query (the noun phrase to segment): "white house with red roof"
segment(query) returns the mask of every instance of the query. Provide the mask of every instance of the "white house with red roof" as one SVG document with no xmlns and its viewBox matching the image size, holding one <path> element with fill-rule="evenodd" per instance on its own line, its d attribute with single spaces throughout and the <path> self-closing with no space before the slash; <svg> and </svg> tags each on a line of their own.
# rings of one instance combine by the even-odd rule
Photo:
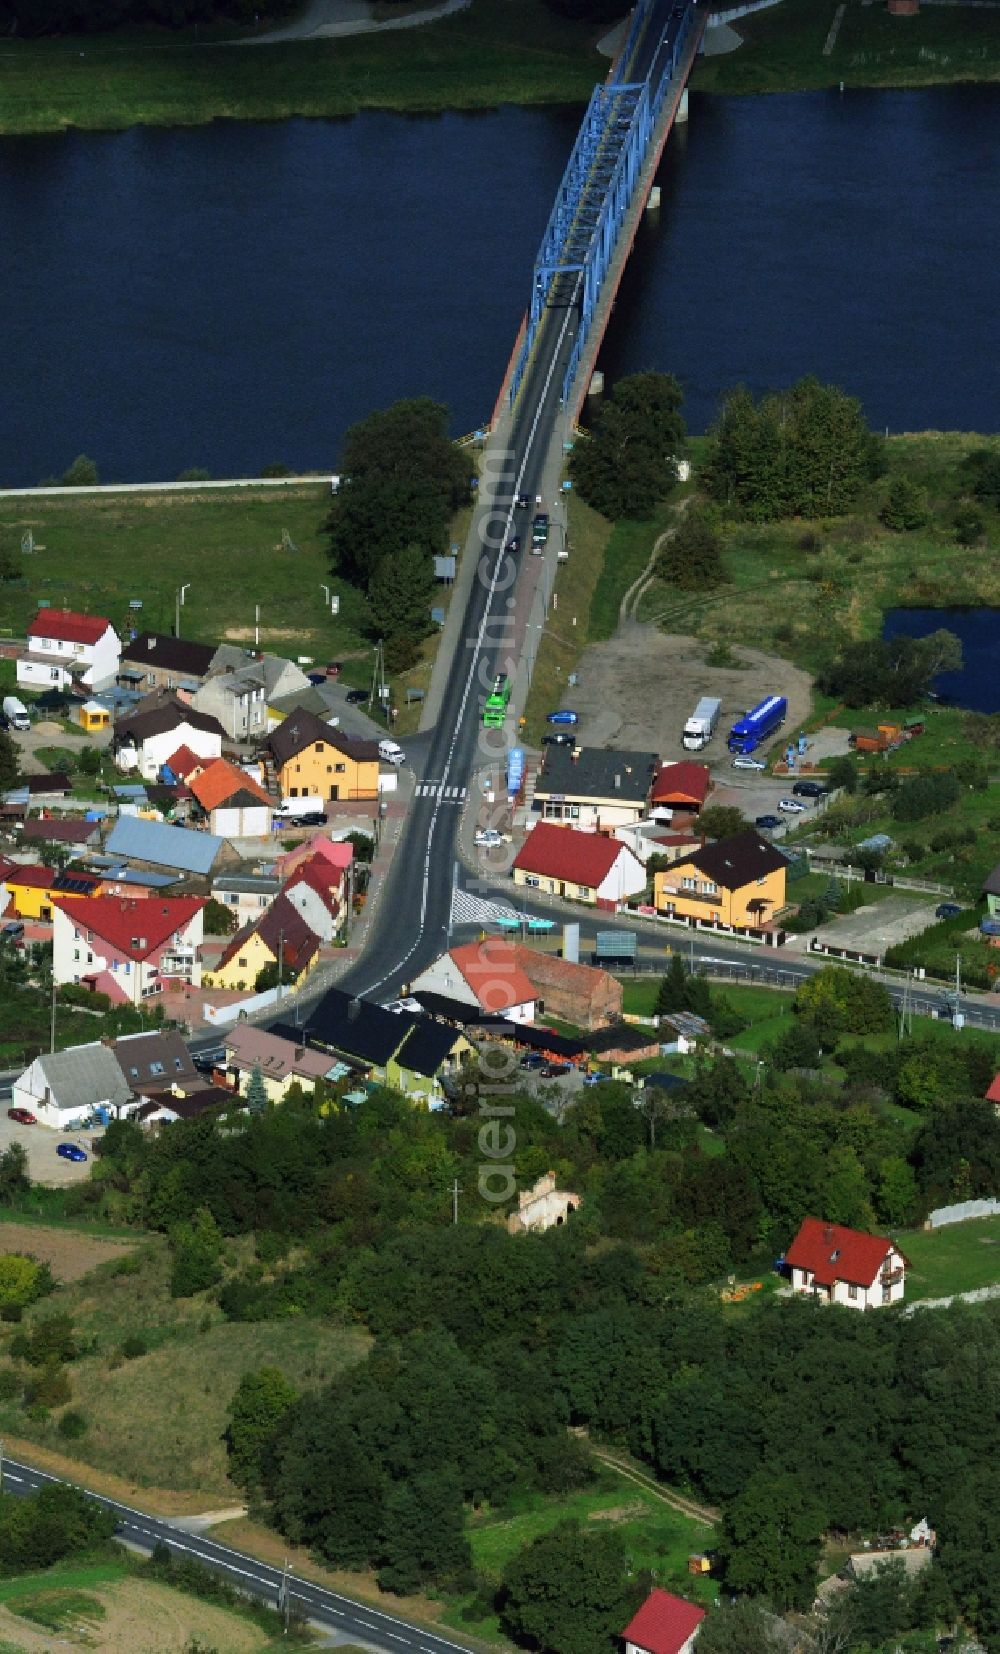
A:
<svg viewBox="0 0 1000 1654">
<path fill-rule="evenodd" d="M 53 971 L 56 984 L 79 984 L 108 995 L 112 1002 L 139 1004 L 175 987 L 201 986 L 201 949 L 205 900 L 193 897 L 126 899 L 107 895 L 53 903 Z"/>
<path fill-rule="evenodd" d="M 114 683 L 119 669 L 121 642 L 108 619 L 64 609 L 40 609 L 27 629 L 27 650 L 17 661 L 16 676 L 18 684 L 38 690 L 80 688 L 93 692 Z"/>
<path fill-rule="evenodd" d="M 313 933 L 325 942 L 331 942 L 343 925 L 345 916 L 345 870 L 335 865 L 319 853 L 299 864 L 292 873 L 284 887 L 283 894 L 303 917 Z"/>
<path fill-rule="evenodd" d="M 640 860 L 629 847 L 615 838 L 540 822 L 532 829 L 513 863 L 512 874 L 517 885 L 611 909 L 646 889 L 646 873 Z"/>
<path fill-rule="evenodd" d="M 692 1654 L 701 1624 L 707 1615 L 704 1609 L 661 1588 L 654 1588 L 621 1634 L 626 1654 Z"/>
<path fill-rule="evenodd" d="M 993 1103 L 997 1112 L 1000 1113 L 1000 1072 L 994 1078 L 985 1094 L 985 1100 Z"/>
<path fill-rule="evenodd" d="M 809 1294 L 829 1302 L 864 1310 L 900 1302 L 904 1296 L 904 1280 L 907 1260 L 891 1239 L 807 1216 L 785 1256 L 785 1263 L 790 1272 L 793 1291 Z"/>
<path fill-rule="evenodd" d="M 506 1018 L 514 1022 L 528 1024 L 534 1020 L 538 995 L 520 960 L 520 950 L 508 940 L 488 936 L 483 940 L 454 947 L 421 972 L 411 985 L 411 990 L 437 994 L 462 1004 L 477 1007 L 484 1014 Z M 561 836 L 565 835 L 565 829 L 554 829 Z"/>
</svg>

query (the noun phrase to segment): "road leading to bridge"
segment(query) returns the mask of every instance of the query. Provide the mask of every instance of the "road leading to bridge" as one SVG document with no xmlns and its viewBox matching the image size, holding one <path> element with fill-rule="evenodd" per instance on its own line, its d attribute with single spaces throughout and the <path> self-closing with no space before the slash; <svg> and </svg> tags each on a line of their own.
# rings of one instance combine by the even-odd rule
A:
<svg viewBox="0 0 1000 1654">
<path fill-rule="evenodd" d="M 465 556 L 480 559 L 464 615 L 462 635 L 422 770 L 436 784 L 432 795 L 415 795 L 364 957 L 340 980 L 342 988 L 359 995 L 390 996 L 442 951 L 448 931 L 462 787 L 469 785 L 474 769 L 496 757 L 496 747 L 480 748 L 482 701 L 498 670 L 513 676 L 517 663 L 507 658 L 509 647 L 502 639 L 514 605 L 513 586 L 517 562 L 528 555 L 531 511 L 517 511 L 517 495 L 542 495 L 554 436 L 565 428 L 564 383 L 574 355 L 580 323 L 583 269 L 572 283 L 554 284 L 533 340 L 514 405 L 487 452 L 478 511 Z M 661 73 L 671 54 L 671 44 L 698 0 L 642 0 L 622 60 L 614 72 L 619 80 L 639 81 Z M 517 560 L 507 556 L 503 548 L 515 533 L 523 546 Z M 547 510 L 558 481 L 548 469 Z"/>
</svg>

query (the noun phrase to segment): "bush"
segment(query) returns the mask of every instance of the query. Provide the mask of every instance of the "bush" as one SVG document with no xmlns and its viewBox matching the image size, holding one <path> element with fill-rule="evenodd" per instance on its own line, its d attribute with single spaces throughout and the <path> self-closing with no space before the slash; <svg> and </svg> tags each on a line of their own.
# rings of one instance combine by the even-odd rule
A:
<svg viewBox="0 0 1000 1654">
<path fill-rule="evenodd" d="M 98 484 L 98 470 L 95 462 L 85 455 L 80 454 L 62 475 L 61 482 L 64 486 L 93 486 Z"/>
<path fill-rule="evenodd" d="M 954 530 L 957 543 L 964 547 L 970 547 L 978 543 L 984 534 L 985 524 L 981 513 L 972 507 L 965 507 L 956 512 L 954 520 Z"/>
<path fill-rule="evenodd" d="M 25 1388 L 25 1401 L 29 1407 L 41 1406 L 47 1409 L 63 1406 L 71 1399 L 72 1389 L 68 1373 L 63 1365 L 56 1361 L 50 1361 L 31 1378 Z"/>
<path fill-rule="evenodd" d="M 78 1409 L 69 1408 L 60 1417 L 57 1427 L 59 1434 L 68 1440 L 78 1440 L 86 1434 L 89 1426 L 85 1415 Z"/>
<path fill-rule="evenodd" d="M 134 1360 L 147 1354 L 149 1346 L 145 1337 L 140 1334 L 130 1334 L 122 1341 L 121 1352 L 126 1360 Z"/>
<path fill-rule="evenodd" d="M 907 477 L 898 477 L 893 481 L 885 504 L 880 514 L 883 523 L 889 528 L 897 532 L 913 531 L 926 523 L 928 515 L 926 497 L 921 489 Z"/>
<path fill-rule="evenodd" d="M 71 1361 L 77 1357 L 79 1350 L 70 1316 L 63 1312 L 37 1320 L 28 1332 L 20 1332 L 11 1340 L 10 1354 L 18 1359 L 23 1359 L 35 1366 Z"/>
<path fill-rule="evenodd" d="M 22 1393 L 24 1380 L 22 1374 L 12 1366 L 0 1367 L 0 1402 L 13 1400 Z"/>
<path fill-rule="evenodd" d="M 891 814 L 896 821 L 916 821 L 941 812 L 951 807 L 959 797 L 960 789 L 958 779 L 952 771 L 939 774 L 919 775 L 904 782 L 899 788 L 892 801 Z"/>
</svg>

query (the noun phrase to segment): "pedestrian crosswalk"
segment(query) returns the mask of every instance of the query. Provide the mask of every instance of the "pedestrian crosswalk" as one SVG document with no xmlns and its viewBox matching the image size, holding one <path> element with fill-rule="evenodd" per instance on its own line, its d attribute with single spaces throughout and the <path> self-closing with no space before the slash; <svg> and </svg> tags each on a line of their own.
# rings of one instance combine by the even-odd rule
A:
<svg viewBox="0 0 1000 1654">
<path fill-rule="evenodd" d="M 452 899 L 451 921 L 453 925 L 468 925 L 483 926 L 519 919 L 514 909 L 505 903 L 485 899 L 459 888 L 454 888 Z"/>
<path fill-rule="evenodd" d="M 440 802 L 453 803 L 461 803 L 467 798 L 467 788 L 459 785 L 445 785 L 435 780 L 423 780 L 416 786 L 415 793 L 416 798 L 437 798 Z"/>
</svg>

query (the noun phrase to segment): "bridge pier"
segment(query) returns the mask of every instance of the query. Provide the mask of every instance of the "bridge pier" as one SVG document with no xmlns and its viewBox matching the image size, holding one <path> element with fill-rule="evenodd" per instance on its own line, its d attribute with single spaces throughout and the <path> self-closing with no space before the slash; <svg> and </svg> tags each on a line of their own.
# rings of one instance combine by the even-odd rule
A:
<svg viewBox="0 0 1000 1654">
<path fill-rule="evenodd" d="M 674 119 L 674 124 L 681 124 L 687 122 L 689 116 L 688 103 L 689 99 L 688 88 L 685 86 L 680 99 Z"/>
<path fill-rule="evenodd" d="M 646 211 L 655 211 L 659 209 L 661 202 L 661 190 L 659 185 L 653 185 L 650 190 L 646 206 Z"/>
</svg>

